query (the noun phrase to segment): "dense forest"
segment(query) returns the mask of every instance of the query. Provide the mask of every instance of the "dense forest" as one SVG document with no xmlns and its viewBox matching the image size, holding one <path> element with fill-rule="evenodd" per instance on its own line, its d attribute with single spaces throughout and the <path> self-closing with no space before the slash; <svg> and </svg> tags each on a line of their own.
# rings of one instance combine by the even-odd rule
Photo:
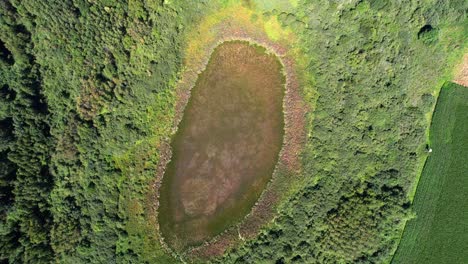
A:
<svg viewBox="0 0 468 264">
<path fill-rule="evenodd" d="M 177 260 L 161 246 L 148 206 L 148 193 L 158 165 L 159 147 L 170 135 L 175 103 L 174 86 L 183 67 L 185 35 L 204 15 L 232 3 L 228 1 L 108 0 L 39 1 L 0 0 L 0 261 L 14 263 L 169 263 Z M 466 0 L 438 0 L 416 1 L 353 0 L 347 1 L 305 0 L 287 10 L 273 4 L 257 11 L 278 18 L 283 27 L 291 28 L 300 37 L 300 47 L 308 64 L 307 70 L 314 78 L 312 85 L 317 98 L 309 102 L 315 110 L 307 115 L 307 141 L 301 153 L 303 183 L 278 211 L 277 216 L 257 237 L 213 260 L 220 263 L 255 263 L 267 260 L 278 263 L 387 263 L 396 249 L 406 220 L 413 217 L 411 202 L 420 172 L 428 153 L 426 145 L 430 118 L 441 84 L 451 77 L 453 66 L 466 50 L 468 31 Z M 243 5 L 255 8 L 254 1 L 242 1 Z"/>
<path fill-rule="evenodd" d="M 142 210 L 145 192 L 154 173 L 151 159 L 158 159 L 147 146 L 165 135 L 164 120 L 171 107 L 171 94 L 169 90 L 181 63 L 180 46 L 181 25 L 188 23 L 180 13 L 195 20 L 193 11 L 156 2 L 151 3 L 119 1 L 56 1 L 52 2 L 30 1 L 1 1 L 0 15 L 1 63 L 1 160 L 2 211 L 1 216 L 1 259 L 16 263 L 47 263 L 55 260 L 68 263 L 85 263 L 140 262 L 139 257 L 151 259 L 154 248 L 145 248 L 152 245 L 151 234 L 147 234 Z"/>
</svg>

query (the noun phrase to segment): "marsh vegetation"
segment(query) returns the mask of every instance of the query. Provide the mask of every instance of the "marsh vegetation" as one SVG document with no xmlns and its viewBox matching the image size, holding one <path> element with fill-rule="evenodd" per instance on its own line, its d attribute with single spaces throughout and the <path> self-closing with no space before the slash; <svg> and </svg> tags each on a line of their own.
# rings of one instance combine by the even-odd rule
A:
<svg viewBox="0 0 468 264">
<path fill-rule="evenodd" d="M 283 139 L 284 124 L 282 108 L 285 80 L 280 62 L 275 55 L 266 53 L 264 48 L 241 41 L 233 41 L 220 44 L 213 52 L 205 70 L 201 73 L 191 92 L 191 96 L 176 134 L 172 141 L 172 159 L 168 166 L 164 176 L 160 199 L 159 222 L 164 236 L 172 247 L 179 248 L 198 244 L 218 234 L 228 227 L 241 220 L 250 210 L 271 177 L 277 162 Z"/>
</svg>

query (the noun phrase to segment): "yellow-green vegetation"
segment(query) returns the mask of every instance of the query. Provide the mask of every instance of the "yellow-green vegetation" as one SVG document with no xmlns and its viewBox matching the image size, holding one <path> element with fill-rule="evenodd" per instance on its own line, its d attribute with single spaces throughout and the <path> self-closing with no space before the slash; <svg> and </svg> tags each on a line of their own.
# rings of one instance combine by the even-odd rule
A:
<svg viewBox="0 0 468 264">
<path fill-rule="evenodd" d="M 414 203 L 415 218 L 408 221 L 401 241 L 392 263 L 464 263 L 468 258 L 468 252 L 465 245 L 468 240 L 468 202 L 468 179 L 467 175 L 468 165 L 466 158 L 468 154 L 468 88 L 451 83 L 447 83 L 441 90 L 434 113 L 430 130 L 430 141 L 427 150 L 431 152 L 428 158 L 418 185 Z"/>
<path fill-rule="evenodd" d="M 205 66 L 212 51 L 220 42 L 238 39 L 260 44 L 279 57 L 283 63 L 287 83 L 299 89 L 286 90 L 284 107 L 285 123 L 285 145 L 294 155 L 279 158 L 294 168 L 285 185 L 273 184 L 272 189 L 283 190 L 277 186 L 291 186 L 277 196 L 278 205 L 259 231 L 234 233 L 239 236 L 238 244 L 229 244 L 206 261 L 225 263 L 385 263 L 391 260 L 406 222 L 412 214 L 411 198 L 426 157 L 427 132 L 438 89 L 444 81 L 449 80 L 454 65 L 466 51 L 467 35 L 466 0 L 407 1 L 361 0 L 337 1 L 320 0 L 274 1 L 252 0 L 167 1 L 145 0 L 70 0 L 66 1 L 2 0 L 0 4 L 0 203 L 0 261 L 15 263 L 178 263 L 181 259 L 164 249 L 158 229 L 156 187 L 162 183 L 156 178 L 166 157 L 163 151 L 174 134 L 184 96 Z M 304 136 L 297 140 L 294 124 L 287 122 L 289 116 L 303 119 Z"/>
</svg>

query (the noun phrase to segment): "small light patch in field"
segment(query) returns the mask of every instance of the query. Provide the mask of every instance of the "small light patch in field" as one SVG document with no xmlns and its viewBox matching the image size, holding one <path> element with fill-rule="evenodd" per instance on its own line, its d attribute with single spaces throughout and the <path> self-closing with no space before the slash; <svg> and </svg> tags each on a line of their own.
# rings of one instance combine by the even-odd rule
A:
<svg viewBox="0 0 468 264">
<path fill-rule="evenodd" d="M 280 34 L 281 27 L 279 23 L 276 18 L 277 17 L 271 17 L 265 24 L 265 31 L 270 39 L 274 40 L 278 40 L 281 37 Z"/>
</svg>

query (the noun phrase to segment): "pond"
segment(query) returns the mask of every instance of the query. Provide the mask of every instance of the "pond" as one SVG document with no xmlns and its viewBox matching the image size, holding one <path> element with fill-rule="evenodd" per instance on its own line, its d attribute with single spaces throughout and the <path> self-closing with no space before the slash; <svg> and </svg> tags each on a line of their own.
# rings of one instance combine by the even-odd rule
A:
<svg viewBox="0 0 468 264">
<path fill-rule="evenodd" d="M 250 211 L 272 177 L 283 142 L 284 129 L 283 100 L 285 89 L 285 79 L 279 59 L 273 54 L 268 54 L 265 48 L 243 41 L 227 41 L 215 48 L 204 71 L 198 76 L 177 131 L 171 142 L 172 157 L 166 169 L 160 191 L 158 220 L 161 232 L 167 244 L 177 251 L 201 244 L 241 221 Z"/>
</svg>

